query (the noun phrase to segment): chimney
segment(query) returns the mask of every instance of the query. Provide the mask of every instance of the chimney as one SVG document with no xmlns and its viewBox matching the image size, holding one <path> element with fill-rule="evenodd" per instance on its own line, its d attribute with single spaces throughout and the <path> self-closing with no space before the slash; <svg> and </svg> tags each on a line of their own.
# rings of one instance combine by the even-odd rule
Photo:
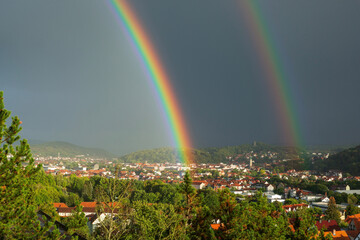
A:
<svg viewBox="0 0 360 240">
<path fill-rule="evenodd" d="M 333 229 L 333 236 L 337 235 L 336 234 L 336 229 Z"/>
</svg>

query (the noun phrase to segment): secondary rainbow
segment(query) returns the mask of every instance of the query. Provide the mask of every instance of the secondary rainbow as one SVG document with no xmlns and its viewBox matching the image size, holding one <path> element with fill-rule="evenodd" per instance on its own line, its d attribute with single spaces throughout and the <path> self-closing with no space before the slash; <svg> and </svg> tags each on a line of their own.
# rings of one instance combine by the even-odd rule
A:
<svg viewBox="0 0 360 240">
<path fill-rule="evenodd" d="M 260 9 L 255 0 L 240 0 L 239 2 L 241 11 L 247 26 L 250 32 L 257 52 L 260 60 L 261 66 L 264 72 L 268 84 L 267 84 L 273 97 L 277 111 L 276 112 L 279 117 L 279 120 L 283 129 L 283 134 L 285 142 L 289 145 L 300 147 L 302 146 L 301 136 L 295 110 L 291 96 L 291 92 L 288 85 L 288 80 L 278 56 L 270 34 L 261 13 Z"/>
<path fill-rule="evenodd" d="M 136 50 L 138 55 L 144 66 L 158 96 L 165 113 L 168 123 L 170 127 L 173 139 L 179 153 L 180 161 L 187 165 L 191 164 L 193 161 L 190 150 L 192 145 L 190 139 L 185 121 L 183 115 L 167 74 L 149 37 L 146 33 L 141 23 L 133 11 L 130 5 L 124 0 L 109 0 L 117 18 L 125 30 Z"/>
</svg>

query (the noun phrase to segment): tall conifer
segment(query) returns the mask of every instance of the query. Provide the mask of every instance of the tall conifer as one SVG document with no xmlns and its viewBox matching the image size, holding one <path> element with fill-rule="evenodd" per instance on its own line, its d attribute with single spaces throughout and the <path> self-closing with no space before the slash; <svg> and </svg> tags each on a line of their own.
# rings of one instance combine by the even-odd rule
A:
<svg viewBox="0 0 360 240">
<path fill-rule="evenodd" d="M 35 167 L 33 158 L 31 154 L 29 145 L 25 139 L 21 140 L 19 144 L 15 146 L 20 139 L 19 133 L 22 129 L 20 126 L 21 122 L 17 116 L 13 117 L 9 128 L 6 124 L 11 112 L 5 109 L 3 98 L 3 92 L 0 92 L 0 239 L 26 239 L 31 238 L 38 239 L 45 236 L 50 236 L 48 231 L 51 226 L 46 223 L 41 225 L 37 214 L 38 208 L 35 202 L 33 187 L 33 179 L 35 175 L 41 168 L 41 166 Z"/>
<path fill-rule="evenodd" d="M 328 220 L 336 220 L 338 224 L 341 220 L 340 217 L 340 213 L 337 207 L 336 202 L 334 197 L 330 197 L 330 201 L 329 201 L 327 210 L 325 212 L 325 218 Z"/>
</svg>

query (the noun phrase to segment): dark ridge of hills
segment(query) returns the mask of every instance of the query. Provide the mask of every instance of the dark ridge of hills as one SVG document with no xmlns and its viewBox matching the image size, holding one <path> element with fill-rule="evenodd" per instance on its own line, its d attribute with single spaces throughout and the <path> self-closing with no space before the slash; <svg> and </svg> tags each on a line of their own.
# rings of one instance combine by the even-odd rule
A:
<svg viewBox="0 0 360 240">
<path fill-rule="evenodd" d="M 191 149 L 194 161 L 199 164 L 204 163 L 215 163 L 244 162 L 248 162 L 248 154 L 251 152 L 257 154 L 251 158 L 258 164 L 270 163 L 274 160 L 299 160 L 299 150 L 304 151 L 294 147 L 279 146 L 266 144 L 261 142 L 254 144 L 245 144 L 236 146 L 214 147 L 195 149 Z M 61 157 L 73 157 L 81 155 L 87 157 L 112 159 L 117 157 L 117 156 L 102 149 L 81 147 L 74 144 L 59 141 L 38 143 L 39 141 L 30 140 L 31 150 L 34 155 L 45 156 L 50 156 L 57 157 L 59 152 Z M 120 157 L 119 162 L 137 162 L 160 163 L 170 162 L 175 163 L 178 158 L 178 151 L 172 147 L 165 147 L 161 148 L 137 151 Z M 322 145 L 306 147 L 305 151 L 313 152 L 328 152 L 332 154 L 328 160 L 332 161 L 337 152 L 346 148 L 342 146 L 333 146 Z M 346 163 L 341 163 L 341 168 L 334 163 L 329 164 L 322 161 L 317 161 L 314 165 L 315 170 L 341 169 L 345 169 Z M 351 168 L 346 171 L 351 173 L 351 171 L 354 167 Z M 341 152 L 346 155 L 347 150 Z M 269 152 L 271 156 L 274 152 L 274 157 L 269 156 Z"/>
<path fill-rule="evenodd" d="M 45 156 L 50 156 L 57 157 L 59 153 L 61 157 L 73 157 L 81 155 L 84 155 L 84 157 L 102 158 L 111 159 L 117 157 L 117 156 L 102 149 L 94 148 L 88 148 L 75 145 L 70 143 L 58 141 L 41 143 L 42 144 L 34 144 L 30 142 L 31 150 L 34 155 Z"/>
<path fill-rule="evenodd" d="M 171 147 L 165 147 L 161 148 L 151 149 L 146 150 L 142 150 L 130 153 L 120 157 L 119 159 L 121 162 L 130 163 L 146 163 L 144 162 L 153 163 L 164 163 L 166 162 L 175 163 L 178 156 L 176 149 Z"/>
<path fill-rule="evenodd" d="M 139 151 L 128 154 L 123 156 L 119 158 L 120 162 L 131 163 L 147 162 L 150 163 L 165 163 L 167 162 L 172 163 L 176 163 L 179 158 L 177 149 L 172 147 L 162 147 L 164 148 L 159 148 Z M 199 163 L 212 163 L 223 162 L 227 159 L 222 155 L 219 157 L 201 149 L 190 149 L 191 153 L 194 159 L 194 162 Z"/>
<path fill-rule="evenodd" d="M 328 159 L 321 159 L 315 162 L 314 165 L 314 169 L 320 171 L 339 170 L 352 175 L 356 175 L 356 176 L 360 175 L 360 144 L 359 146 L 353 147 L 342 151 L 332 155 L 330 155 Z"/>
<path fill-rule="evenodd" d="M 261 143 L 254 144 L 246 144 L 237 146 L 215 147 L 196 149 L 191 149 L 195 163 L 215 163 L 236 161 L 241 162 L 245 161 L 245 154 L 246 154 L 252 151 L 260 156 L 261 155 L 265 155 L 269 152 L 276 153 L 279 159 L 298 159 L 298 148 L 290 147 L 277 146 Z M 178 157 L 178 154 L 175 148 L 169 147 L 164 148 L 159 148 L 134 152 L 123 156 L 118 159 L 122 162 L 137 162 L 160 163 L 170 162 L 171 163 L 175 163 Z M 256 158 L 255 156 L 255 161 L 259 163 L 272 162 L 273 158 L 262 157 Z"/>
</svg>

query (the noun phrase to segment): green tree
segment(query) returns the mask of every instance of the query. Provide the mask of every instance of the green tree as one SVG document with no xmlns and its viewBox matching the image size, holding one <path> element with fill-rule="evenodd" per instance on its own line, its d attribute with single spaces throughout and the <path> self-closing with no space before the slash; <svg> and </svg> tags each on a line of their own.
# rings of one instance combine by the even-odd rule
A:
<svg viewBox="0 0 360 240">
<path fill-rule="evenodd" d="M 308 208 L 303 208 L 305 209 L 300 209 L 294 212 L 291 212 L 289 215 L 290 218 L 294 219 L 293 224 L 293 226 L 295 230 L 295 232 L 291 233 L 291 239 L 301 240 L 304 239 L 313 239 L 315 235 L 319 232 L 315 225 L 315 221 L 316 219 L 314 215 L 312 210 Z"/>
<path fill-rule="evenodd" d="M 352 194 L 349 194 L 348 197 L 347 201 L 349 205 L 353 204 L 354 206 L 358 201 L 357 197 Z"/>
<path fill-rule="evenodd" d="M 68 228 L 67 232 L 69 235 L 73 235 L 75 233 L 87 238 L 90 237 L 89 229 L 88 228 L 87 224 L 88 220 L 85 215 L 82 211 L 82 206 L 81 206 L 78 201 L 75 208 L 72 212 L 72 215 L 63 219 L 63 221 L 64 225 Z"/>
<path fill-rule="evenodd" d="M 345 213 L 346 217 L 360 213 L 360 208 L 352 204 L 349 204 L 346 208 L 346 209 Z"/>
<path fill-rule="evenodd" d="M 293 198 L 287 198 L 284 203 L 284 205 L 289 205 L 298 204 L 299 203 L 298 200 L 297 200 Z"/>
<path fill-rule="evenodd" d="M 67 197 L 66 195 L 66 202 L 67 206 L 72 207 L 77 206 L 75 205 L 79 202 L 81 202 L 81 200 L 79 196 L 80 195 L 78 195 L 75 193 L 70 192 L 68 195 Z"/>
<path fill-rule="evenodd" d="M 12 113 L 5 109 L 3 99 L 3 92 L 0 92 L 0 239 L 28 239 L 32 238 L 39 239 L 49 235 L 49 231 L 50 227 L 56 228 L 51 221 L 42 227 L 38 218 L 37 214 L 39 207 L 36 203 L 34 191 L 34 178 L 41 168 L 41 164 L 35 168 L 29 145 L 25 139 L 20 141 L 19 146 L 13 147 L 20 139 L 19 133 L 22 129 L 20 126 L 21 122 L 17 116 L 13 117 L 10 126 L 7 127 L 6 122 Z"/>
<path fill-rule="evenodd" d="M 84 187 L 82 191 L 82 197 L 83 197 L 85 201 L 92 201 L 93 199 L 93 186 L 91 181 L 86 181 L 84 185 Z"/>
<path fill-rule="evenodd" d="M 190 213 L 194 203 L 196 194 L 196 190 L 192 185 L 192 179 L 189 172 L 187 171 L 184 177 L 183 181 L 180 186 L 181 192 L 182 193 L 184 194 L 185 198 L 185 203 L 184 210 L 185 208 L 184 214 L 185 212 L 185 216 L 188 220 L 190 217 Z"/>
<path fill-rule="evenodd" d="M 216 216 L 215 215 L 218 210 L 220 206 L 219 197 L 218 198 L 218 193 L 213 190 L 214 189 L 208 188 L 204 190 L 200 190 L 201 204 L 208 207 L 210 212 L 211 212 L 212 216 Z"/>
<path fill-rule="evenodd" d="M 238 227 L 238 212 L 237 203 L 235 198 L 228 189 L 224 189 L 219 192 L 219 201 L 220 205 L 218 210 L 217 212 L 217 216 L 220 220 L 221 224 L 219 230 L 215 232 L 216 236 L 217 237 L 221 239 L 226 239 L 235 237 L 234 236 L 234 232 Z"/>
<path fill-rule="evenodd" d="M 150 204 L 142 201 L 134 202 L 134 214 L 132 218 L 131 229 L 129 234 L 132 239 L 187 239 L 186 233 L 186 229 L 185 224 L 186 220 L 183 215 L 177 213 L 173 205 L 169 204 Z"/>
<path fill-rule="evenodd" d="M 337 207 L 336 202 L 334 197 L 330 197 L 330 201 L 329 201 L 327 210 L 325 212 L 325 219 L 330 220 L 336 220 L 338 224 L 341 220 L 340 217 L 340 213 Z"/>
<path fill-rule="evenodd" d="M 214 219 L 213 214 L 210 210 L 209 207 L 202 203 L 200 204 L 194 208 L 194 218 L 192 219 L 191 226 L 189 226 L 191 229 L 188 234 L 188 237 L 189 235 L 191 239 L 216 239 L 215 236 L 214 230 L 210 227 Z"/>
<path fill-rule="evenodd" d="M 97 186 L 102 189 L 100 193 L 97 197 L 98 207 L 98 212 L 97 214 L 100 219 L 105 216 L 104 220 L 100 222 L 100 227 L 97 229 L 96 234 L 99 238 L 104 239 L 119 239 L 123 237 L 127 234 L 127 226 L 129 219 L 130 214 L 129 201 L 129 197 L 131 193 L 131 182 L 127 181 L 120 181 L 116 179 L 105 179 L 102 182 L 102 186 Z"/>
</svg>

